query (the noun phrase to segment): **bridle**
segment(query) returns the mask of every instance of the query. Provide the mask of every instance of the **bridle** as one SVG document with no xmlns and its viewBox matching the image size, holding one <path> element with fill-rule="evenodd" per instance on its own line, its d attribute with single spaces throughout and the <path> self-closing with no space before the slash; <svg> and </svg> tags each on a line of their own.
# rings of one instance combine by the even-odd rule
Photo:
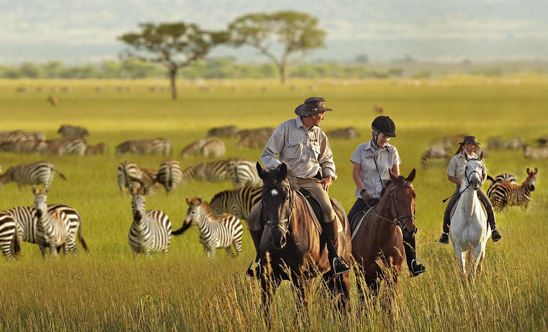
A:
<svg viewBox="0 0 548 332">
<path fill-rule="evenodd" d="M 471 161 L 479 161 L 480 165 L 481 165 L 482 173 L 481 173 L 476 169 L 475 168 L 472 172 L 468 173 L 468 167 L 465 167 L 465 178 L 467 185 L 461 192 L 464 191 L 470 187 L 470 181 L 469 177 L 474 174 L 477 174 L 480 180 L 480 187 L 476 188 L 472 188 L 476 191 L 481 187 L 481 182 L 483 182 L 483 178 L 484 168 L 483 164 L 480 159 L 474 158 L 473 159 L 469 159 L 467 160 L 467 164 Z"/>
<path fill-rule="evenodd" d="M 271 234 L 273 229 L 277 229 L 286 236 L 290 234 L 289 227 L 291 222 L 291 218 L 292 212 L 295 206 L 295 193 L 288 185 L 288 191 L 287 189 L 288 197 L 285 199 L 290 201 L 286 209 L 286 218 L 280 219 L 276 222 L 266 219 L 266 227 Z M 261 200 L 261 210 L 265 206 Z M 285 228 L 281 225 L 287 225 Z"/>
<path fill-rule="evenodd" d="M 384 194 L 389 196 L 391 202 L 390 206 L 393 219 L 388 218 L 380 214 L 377 210 L 377 206 L 373 208 L 373 212 L 382 220 L 398 226 L 407 231 L 407 227 L 405 221 L 410 218 L 413 223 L 416 218 L 414 213 L 408 214 L 409 215 L 400 216 L 397 208 L 397 200 L 394 192 L 395 188 L 390 191 L 391 192 Z M 411 187 L 408 183 L 400 186 L 403 187 Z"/>
</svg>

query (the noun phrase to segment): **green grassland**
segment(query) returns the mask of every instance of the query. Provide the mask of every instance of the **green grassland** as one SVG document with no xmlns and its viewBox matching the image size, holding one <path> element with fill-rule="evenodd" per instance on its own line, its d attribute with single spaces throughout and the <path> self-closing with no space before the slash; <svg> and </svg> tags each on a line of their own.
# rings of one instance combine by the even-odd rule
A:
<svg viewBox="0 0 548 332">
<path fill-rule="evenodd" d="M 356 146 L 369 138 L 374 105 L 380 105 L 397 123 L 399 136 L 391 141 L 399 149 L 404 176 L 416 166 L 418 252 L 429 272 L 413 279 L 403 272 L 392 319 L 375 307 L 365 310 L 358 305 L 356 290 L 352 291 L 351 312 L 344 317 L 334 310 L 321 287 L 312 295 L 307 313 L 296 314 L 294 296 L 287 284 L 281 288 L 274 300 L 272 326 L 275 330 L 433 330 L 547 330 L 548 278 L 547 238 L 548 190 L 545 179 L 548 161 L 526 160 L 521 151 L 491 151 L 485 161 L 491 175 L 509 171 L 524 179 L 526 167 L 538 167 L 540 171 L 532 202 L 527 212 L 516 207 L 498 214 L 498 224 L 504 239 L 496 244 L 489 242 L 482 275 L 472 285 L 460 281 L 452 248 L 437 243 L 444 206 L 441 200 L 452 193 L 453 187 L 446 179 L 444 162 L 434 162 L 427 169 L 420 167 L 420 155 L 433 138 L 463 132 L 474 134 L 484 143 L 489 136 L 522 137 L 531 145 L 538 136 L 548 134 L 548 78 L 539 76 L 494 79 L 459 77 L 422 81 L 403 80 L 361 81 L 294 81 L 283 87 L 272 81 L 227 81 L 179 82 L 180 100 L 170 101 L 167 91 L 155 93 L 151 87 L 165 86 L 166 81 L 54 81 L 0 81 L 0 130 L 24 129 L 44 132 L 48 138 L 55 138 L 57 128 L 64 123 L 85 126 L 90 132 L 89 143 L 106 142 L 110 149 L 107 156 L 48 156 L 1 153 L 0 162 L 4 170 L 15 164 L 47 159 L 68 177 L 66 182 L 56 177 L 49 195 L 49 202 L 69 204 L 79 210 L 84 220 L 83 231 L 91 252 L 58 259 L 42 259 L 37 247 L 24 243 L 21 257 L 15 262 L 0 261 L 0 331 L 51 330 L 145 331 L 168 330 L 265 330 L 266 326 L 260 310 L 260 289 L 257 282 L 246 279 L 243 273 L 254 255 L 249 234 L 245 234 L 243 255 L 230 258 L 221 249 L 213 259 L 208 260 L 199 243 L 196 227 L 174 239 L 168 255 L 133 259 L 128 245 L 127 234 L 132 220 L 130 197 L 117 191 L 116 165 L 127 158 L 147 167 L 157 167 L 163 158 L 159 156 L 114 156 L 114 147 L 123 140 L 150 137 L 167 137 L 173 142 L 175 159 L 184 145 L 204 135 L 210 127 L 234 124 L 241 128 L 272 126 L 294 116 L 293 110 L 306 96 L 322 95 L 333 109 L 322 124 L 324 130 L 353 125 L 361 131 L 361 137 L 353 140 L 331 140 L 339 177 L 331 189 L 332 193 L 348 210 L 354 201 L 350 157 Z M 216 192 L 230 188 L 230 183 L 208 183 L 190 182 L 178 188 L 173 195 L 167 196 L 160 189 L 147 199 L 147 207 L 165 210 L 176 229 L 186 214 L 185 197 L 196 196 L 209 200 Z M 33 205 L 31 188 L 8 184 L 0 187 L 0 211 L 18 205 Z M 227 142 L 227 156 L 257 160 L 261 151 L 236 148 L 234 137 Z M 59 106 L 51 107 L 46 100 L 50 94 L 59 99 Z M 183 166 L 200 162 L 199 157 L 182 160 Z"/>
</svg>

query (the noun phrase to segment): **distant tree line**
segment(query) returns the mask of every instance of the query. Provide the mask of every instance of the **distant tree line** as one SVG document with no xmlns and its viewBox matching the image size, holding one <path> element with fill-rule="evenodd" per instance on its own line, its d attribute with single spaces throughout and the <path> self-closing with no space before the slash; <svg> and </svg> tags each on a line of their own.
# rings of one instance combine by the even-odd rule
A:
<svg viewBox="0 0 548 332">
<path fill-rule="evenodd" d="M 98 64 L 66 65 L 60 62 L 34 63 L 28 62 L 14 66 L 0 66 L 0 78 L 13 79 L 21 78 L 40 79 L 125 79 L 166 78 L 165 68 L 160 65 L 138 60 L 124 60 L 122 61 L 104 61 Z M 215 57 L 196 61 L 178 72 L 177 77 L 185 79 L 244 79 L 248 78 L 261 79 L 279 79 L 279 69 L 273 63 L 257 64 L 238 63 L 231 57 Z M 368 78 L 391 78 L 404 76 L 404 70 L 400 68 L 394 68 L 357 63 L 351 64 L 331 62 L 327 63 L 305 63 L 296 65 L 288 70 L 289 77 L 310 79 L 319 78 L 363 79 Z"/>
</svg>

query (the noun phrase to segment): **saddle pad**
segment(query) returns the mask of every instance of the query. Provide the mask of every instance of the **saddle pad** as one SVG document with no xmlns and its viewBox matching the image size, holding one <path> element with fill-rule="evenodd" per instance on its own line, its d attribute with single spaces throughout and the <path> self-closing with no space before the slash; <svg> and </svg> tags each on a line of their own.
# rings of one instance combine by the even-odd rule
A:
<svg viewBox="0 0 548 332">
<path fill-rule="evenodd" d="M 373 210 L 374 206 L 361 212 L 360 215 L 362 212 L 363 214 L 359 220 L 359 221 L 356 226 L 352 231 L 351 240 L 353 240 L 361 226 L 366 216 Z M 357 215 L 358 217 L 359 215 L 359 214 Z M 351 224 L 352 226 L 352 223 Z"/>
<path fill-rule="evenodd" d="M 453 218 L 453 216 L 456 210 L 456 208 L 460 199 L 460 197 L 459 197 L 453 206 L 450 214 L 450 218 Z M 480 204 L 482 208 L 482 209 L 487 216 L 487 211 L 484 205 L 482 204 L 481 204 L 481 200 L 480 203 Z"/>
<path fill-rule="evenodd" d="M 307 207 L 309 210 L 313 218 L 314 223 L 319 232 L 321 233 L 322 228 L 320 223 L 318 219 L 322 217 L 322 214 L 320 205 L 312 196 L 308 191 L 302 189 L 297 191 L 298 194 L 302 197 L 303 197 Z M 315 208 L 311 205 L 314 204 L 316 208 Z"/>
</svg>

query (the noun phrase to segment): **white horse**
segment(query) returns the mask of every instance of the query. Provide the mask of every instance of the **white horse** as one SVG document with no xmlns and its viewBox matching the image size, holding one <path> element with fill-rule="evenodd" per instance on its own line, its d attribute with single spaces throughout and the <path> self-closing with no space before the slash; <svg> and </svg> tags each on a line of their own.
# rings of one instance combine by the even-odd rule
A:
<svg viewBox="0 0 548 332">
<path fill-rule="evenodd" d="M 454 247 L 455 255 L 459 263 L 463 275 L 473 278 L 485 255 L 485 250 L 487 242 L 491 234 L 491 230 L 487 223 L 487 216 L 477 195 L 477 190 L 480 189 L 486 175 L 485 169 L 480 157 L 479 159 L 467 159 L 465 171 L 465 176 L 461 185 L 460 198 L 456 205 L 455 211 L 451 219 L 450 232 L 449 234 Z"/>
</svg>

